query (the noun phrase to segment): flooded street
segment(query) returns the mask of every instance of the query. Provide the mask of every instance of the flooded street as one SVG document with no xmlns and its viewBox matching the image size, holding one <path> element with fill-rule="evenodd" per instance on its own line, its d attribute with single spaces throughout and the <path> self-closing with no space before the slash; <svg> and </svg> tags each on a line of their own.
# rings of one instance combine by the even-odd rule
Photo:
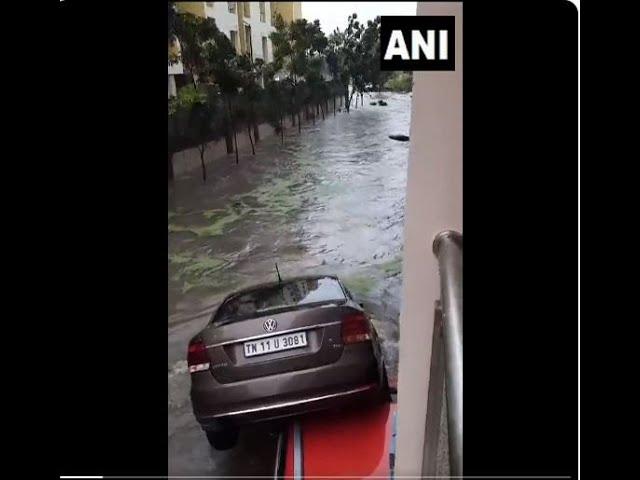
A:
<svg viewBox="0 0 640 480">
<path fill-rule="evenodd" d="M 192 415 L 188 396 L 189 382 L 185 357 L 188 340 L 203 327 L 220 300 L 233 290 L 277 278 L 274 265 L 277 261 L 282 278 L 317 273 L 338 275 L 372 314 L 382 340 L 390 382 L 397 377 L 398 320 L 400 304 L 403 220 L 409 143 L 390 140 L 389 134 L 409 134 L 411 97 L 407 94 L 384 94 L 389 106 L 371 106 L 372 99 L 365 95 L 365 106 L 333 116 L 332 108 L 325 119 L 303 125 L 302 134 L 286 120 L 287 129 L 284 146 L 277 135 L 258 142 L 255 156 L 243 152 L 238 166 L 232 154 L 209 165 L 207 184 L 203 183 L 199 169 L 175 181 L 169 192 L 168 206 L 169 318 L 169 474 L 270 475 L 275 451 L 275 438 L 268 426 L 259 426 L 242 433 L 237 448 L 219 453 L 211 449 Z"/>
</svg>

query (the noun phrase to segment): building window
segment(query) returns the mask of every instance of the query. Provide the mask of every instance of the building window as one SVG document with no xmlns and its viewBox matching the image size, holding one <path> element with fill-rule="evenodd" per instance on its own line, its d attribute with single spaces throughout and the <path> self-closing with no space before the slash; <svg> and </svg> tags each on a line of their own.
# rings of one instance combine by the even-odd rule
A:
<svg viewBox="0 0 640 480">
<path fill-rule="evenodd" d="M 262 51 L 264 63 L 269 61 L 268 56 L 268 41 L 267 37 L 262 36 Z"/>
<path fill-rule="evenodd" d="M 241 2 L 242 6 L 243 4 L 244 17 L 250 18 L 250 2 Z"/>
<path fill-rule="evenodd" d="M 231 30 L 230 33 L 230 39 L 231 43 L 236 51 L 237 51 L 237 31 Z"/>
<path fill-rule="evenodd" d="M 227 2 L 228 4 L 228 11 L 233 14 L 237 13 L 236 12 L 236 2 Z"/>
<path fill-rule="evenodd" d="M 266 22 L 266 17 L 265 2 L 259 2 L 260 17 L 260 21 L 262 22 Z"/>
</svg>

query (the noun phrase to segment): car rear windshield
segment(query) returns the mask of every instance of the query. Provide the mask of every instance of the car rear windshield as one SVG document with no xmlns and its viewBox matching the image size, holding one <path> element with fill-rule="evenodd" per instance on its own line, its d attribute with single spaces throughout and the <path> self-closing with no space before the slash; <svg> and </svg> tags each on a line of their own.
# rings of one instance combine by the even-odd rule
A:
<svg viewBox="0 0 640 480">
<path fill-rule="evenodd" d="M 309 306 L 315 304 L 342 302 L 346 300 L 342 287 L 336 279 L 329 277 L 322 277 L 311 279 L 303 279 L 285 282 L 267 287 L 263 287 L 230 297 L 220 307 L 214 319 L 214 324 L 228 323 L 238 320 L 270 314 L 280 311 L 290 310 L 302 306 Z"/>
</svg>

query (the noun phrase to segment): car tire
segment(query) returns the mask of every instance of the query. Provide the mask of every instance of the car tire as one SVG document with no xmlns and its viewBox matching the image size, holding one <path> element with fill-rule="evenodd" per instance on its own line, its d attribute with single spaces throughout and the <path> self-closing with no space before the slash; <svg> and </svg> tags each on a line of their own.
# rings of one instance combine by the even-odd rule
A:
<svg viewBox="0 0 640 480">
<path fill-rule="evenodd" d="M 229 430 L 215 431 L 205 431 L 206 436 L 209 443 L 214 449 L 219 450 L 227 450 L 232 448 L 236 445 L 238 438 L 238 430 L 227 429 Z"/>
<path fill-rule="evenodd" d="M 385 399 L 388 395 L 388 385 L 387 380 L 386 369 L 383 364 L 381 370 L 381 374 L 379 377 L 378 390 L 378 394 L 381 399 Z"/>
</svg>

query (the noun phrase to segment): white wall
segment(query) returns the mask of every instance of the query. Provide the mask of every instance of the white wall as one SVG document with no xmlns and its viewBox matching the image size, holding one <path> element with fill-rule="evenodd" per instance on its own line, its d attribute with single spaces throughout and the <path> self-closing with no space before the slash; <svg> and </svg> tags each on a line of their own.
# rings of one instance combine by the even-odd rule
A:
<svg viewBox="0 0 640 480">
<path fill-rule="evenodd" d="M 176 63 L 168 65 L 168 97 L 175 97 L 177 93 L 175 78 L 175 75 L 182 74 L 184 73 L 183 65 L 181 61 Z"/>
<path fill-rule="evenodd" d="M 215 19 L 217 27 L 228 37 L 230 37 L 230 30 L 238 31 L 237 15 L 233 14 L 228 11 L 228 2 L 213 2 L 213 6 L 211 7 L 205 3 L 205 12 L 207 16 Z"/>
<path fill-rule="evenodd" d="M 172 160 L 174 171 L 174 175 L 177 177 L 201 168 L 201 163 L 198 149 L 196 147 L 174 153 Z M 204 155 L 205 165 L 214 164 L 227 157 L 233 159 L 235 158 L 235 153 L 227 154 L 225 139 L 223 138 L 216 142 L 210 142 L 208 147 Z M 242 131 L 237 133 L 238 151 L 240 155 L 246 155 L 251 154 L 251 148 L 250 141 L 246 132 Z M 261 141 L 274 134 L 275 130 L 270 124 L 261 124 L 259 127 Z"/>
<path fill-rule="evenodd" d="M 169 75 L 168 78 L 168 96 L 169 98 L 174 97 L 177 95 L 177 90 L 176 86 L 175 77 L 174 75 Z"/>
<path fill-rule="evenodd" d="M 270 2 L 265 2 L 265 22 L 260 22 L 259 6 L 259 2 L 251 2 L 251 19 L 250 23 L 252 31 L 252 41 L 254 56 L 254 58 L 261 58 L 267 61 L 273 61 L 271 42 L 270 38 L 267 40 L 268 48 L 267 59 L 264 58 L 262 50 L 262 37 L 269 37 L 269 34 L 276 29 L 271 24 L 271 17 Z"/>
<path fill-rule="evenodd" d="M 403 283 L 402 306 L 400 321 L 398 397 L 398 435 L 396 465 L 396 475 L 422 475 L 425 427 L 434 319 L 434 303 L 440 296 L 438 265 L 432 250 L 433 237 L 442 230 L 452 229 L 462 232 L 462 6 L 459 2 L 418 2 L 417 15 L 455 15 L 455 71 L 428 71 L 414 72 L 413 93 L 404 238 Z"/>
<path fill-rule="evenodd" d="M 168 74 L 171 75 L 183 74 L 184 73 L 184 69 L 182 61 L 178 61 L 178 62 L 172 64 L 168 64 Z"/>
</svg>

